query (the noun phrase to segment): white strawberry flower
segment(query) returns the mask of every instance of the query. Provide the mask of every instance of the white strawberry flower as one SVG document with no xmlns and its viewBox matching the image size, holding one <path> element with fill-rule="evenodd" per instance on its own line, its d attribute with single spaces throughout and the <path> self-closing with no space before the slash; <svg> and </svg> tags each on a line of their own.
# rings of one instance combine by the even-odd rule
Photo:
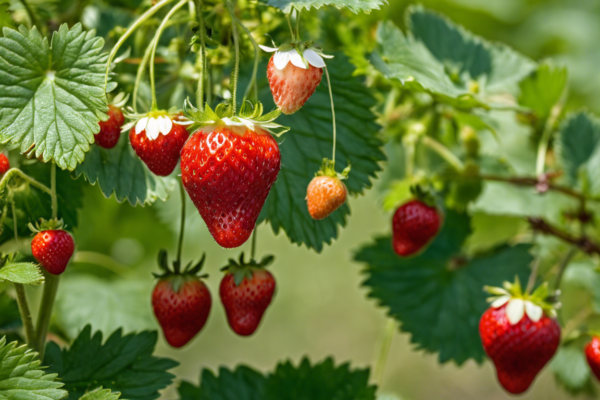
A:
<svg viewBox="0 0 600 400">
<path fill-rule="evenodd" d="M 502 307 L 506 304 L 505 312 L 508 320 L 511 325 L 515 325 L 522 319 L 524 315 L 527 315 L 530 320 L 535 323 L 541 319 L 543 315 L 543 308 L 530 301 L 519 298 L 512 298 L 506 295 L 497 298 L 492 302 L 491 307 L 496 308 Z"/>
<path fill-rule="evenodd" d="M 277 69 L 280 70 L 284 69 L 290 61 L 295 66 L 304 69 L 309 69 L 309 64 L 317 68 L 324 68 L 326 65 L 323 58 L 333 58 L 333 56 L 324 54 L 318 49 L 314 47 L 310 47 L 306 49 L 300 54 L 296 48 L 293 48 L 289 50 L 281 50 L 278 48 L 259 45 L 262 50 L 271 53 L 275 52 L 274 59 L 274 64 Z"/>
<path fill-rule="evenodd" d="M 146 135 L 149 140 L 154 140 L 158 138 L 159 134 L 167 135 L 172 130 L 173 122 L 170 117 L 163 115 L 158 116 L 144 117 L 138 120 L 135 125 L 135 131 L 136 135 L 144 131 Z"/>
</svg>

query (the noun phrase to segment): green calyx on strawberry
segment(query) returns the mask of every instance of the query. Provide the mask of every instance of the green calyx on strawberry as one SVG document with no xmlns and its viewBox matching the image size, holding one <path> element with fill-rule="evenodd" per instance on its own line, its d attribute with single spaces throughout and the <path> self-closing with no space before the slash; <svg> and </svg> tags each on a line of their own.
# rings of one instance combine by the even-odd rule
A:
<svg viewBox="0 0 600 400">
<path fill-rule="evenodd" d="M 335 167 L 335 161 L 327 158 L 323 158 L 322 165 L 320 169 L 315 173 L 315 177 L 326 176 L 341 179 L 339 180 L 344 180 L 348 179 L 351 168 L 350 162 L 348 165 L 341 173 L 336 172 Z"/>
<path fill-rule="evenodd" d="M 213 110 L 207 103 L 203 110 L 199 110 L 190 103 L 188 98 L 185 103 L 184 108 L 184 113 L 187 120 L 180 124 L 187 125 L 189 130 L 194 131 L 206 127 L 214 127 L 225 126 L 241 134 L 247 129 L 254 131 L 259 128 L 276 136 L 280 136 L 291 128 L 282 126 L 274 122 L 281 114 L 281 110 L 277 109 L 263 115 L 264 108 L 261 102 L 253 103 L 248 100 L 244 99 L 237 115 L 234 115 L 233 108 L 230 103 L 221 103 Z"/>
<path fill-rule="evenodd" d="M 167 279 L 173 282 L 173 289 L 176 293 L 181 285 L 188 279 L 203 279 L 208 277 L 208 274 L 200 274 L 204 265 L 207 254 L 203 254 L 202 258 L 197 262 L 190 261 L 182 270 L 181 264 L 178 260 L 174 260 L 171 267 L 169 265 L 168 254 L 166 250 L 160 249 L 158 255 L 158 265 L 161 272 L 159 273 L 153 273 L 153 276 L 158 279 L 163 280 Z"/>
<path fill-rule="evenodd" d="M 42 231 L 49 230 L 60 230 L 66 228 L 63 219 L 53 219 L 47 220 L 42 218 L 34 224 L 29 222 L 29 229 L 34 233 L 38 233 Z"/>
<path fill-rule="evenodd" d="M 228 260 L 229 264 L 222 268 L 221 271 L 232 274 L 235 285 L 240 286 L 245 279 L 252 279 L 255 270 L 264 269 L 274 262 L 274 255 L 268 255 L 264 257 L 259 261 L 251 259 L 246 263 L 244 253 L 242 252 L 238 260 L 232 258 Z"/>
<path fill-rule="evenodd" d="M 484 290 L 493 295 L 487 299 L 492 308 L 499 308 L 506 305 L 506 315 L 508 320 L 511 325 L 515 325 L 526 315 L 532 322 L 538 322 L 544 314 L 552 318 L 556 318 L 556 309 L 560 304 L 551 304 L 548 300 L 550 297 L 550 291 L 547 282 L 541 285 L 531 294 L 524 293 L 517 277 L 514 283 L 504 282 L 503 288 L 485 286 Z"/>
</svg>

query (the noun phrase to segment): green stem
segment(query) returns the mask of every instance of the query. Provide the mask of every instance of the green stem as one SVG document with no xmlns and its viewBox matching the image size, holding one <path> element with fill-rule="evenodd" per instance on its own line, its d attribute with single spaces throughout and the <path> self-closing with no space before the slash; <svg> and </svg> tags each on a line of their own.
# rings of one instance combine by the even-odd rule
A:
<svg viewBox="0 0 600 400">
<path fill-rule="evenodd" d="M 200 56 L 202 67 L 201 75 L 198 82 L 198 86 L 196 96 L 196 103 L 199 110 L 202 111 L 204 110 L 204 82 L 206 81 L 207 67 L 208 65 L 206 53 L 205 32 L 205 23 L 203 13 L 203 5 L 202 0 L 195 0 L 196 4 L 196 18 L 199 24 L 199 29 L 201 41 L 201 51 Z"/>
<path fill-rule="evenodd" d="M 58 214 L 57 193 L 56 190 L 56 164 L 52 162 L 51 167 L 51 202 L 52 218 L 55 219 L 57 218 Z"/>
<path fill-rule="evenodd" d="M 552 109 L 550 115 L 547 119 L 538 148 L 536 164 L 536 175 L 540 175 L 544 173 L 545 167 L 546 156 L 549 145 L 550 140 L 553 132 L 556 121 L 560 114 L 562 109 L 561 103 L 557 103 Z"/>
<path fill-rule="evenodd" d="M 439 142 L 432 138 L 428 136 L 421 137 L 421 142 L 426 146 L 435 152 L 448 162 L 452 166 L 460 173 L 464 168 L 462 161 L 456 156 L 445 146 Z"/>
<path fill-rule="evenodd" d="M 149 61 L 153 46 L 153 40 L 145 51 L 144 56 L 141 61 L 138 67 L 136 78 L 133 90 L 133 109 L 137 114 L 137 101 L 139 86 L 140 86 L 144 71 Z"/>
<path fill-rule="evenodd" d="M 252 234 L 251 251 L 251 259 L 253 260 L 255 257 L 256 250 L 257 234 L 257 227 L 256 225 Z"/>
<path fill-rule="evenodd" d="M 332 116 L 333 132 L 333 140 L 332 161 L 334 165 L 335 163 L 336 149 L 336 139 L 337 135 L 336 130 L 336 121 L 334 103 L 332 91 L 332 85 L 331 87 L 330 77 L 328 71 L 328 69 L 325 65 L 325 72 L 328 85 L 330 99 L 331 105 Z"/>
<path fill-rule="evenodd" d="M 385 329 L 384 336 L 382 340 L 381 345 L 377 359 L 374 366 L 373 374 L 373 378 L 374 382 L 381 386 L 383 379 L 386 364 L 391 346 L 392 340 L 396 330 L 396 322 L 392 318 L 388 318 Z"/>
<path fill-rule="evenodd" d="M 14 283 L 15 288 L 17 297 L 17 301 L 19 310 L 23 324 L 25 333 L 26 342 L 29 347 L 33 347 L 35 338 L 35 331 L 32 318 L 31 312 L 28 303 L 23 284 Z"/>
<path fill-rule="evenodd" d="M 291 11 L 290 14 L 286 14 L 286 19 L 290 30 L 292 41 L 293 43 L 295 40 L 295 35 L 294 31 L 292 27 L 291 20 L 290 21 Z"/>
<path fill-rule="evenodd" d="M 83 263 L 92 264 L 97 266 L 102 267 L 121 276 L 125 276 L 132 271 L 124 265 L 118 263 L 113 259 L 109 256 L 99 253 L 91 251 L 76 251 L 71 260 L 72 263 Z"/>
<path fill-rule="evenodd" d="M 155 82 L 155 57 L 160 37 L 166 25 L 171 17 L 182 7 L 187 4 L 188 0 L 182 0 L 178 3 L 170 10 L 162 21 L 157 30 L 152 44 L 152 50 L 150 58 L 150 75 L 151 91 L 152 99 L 151 110 L 153 111 L 157 110 L 157 104 Z"/>
<path fill-rule="evenodd" d="M 8 171 L 7 171 L 0 181 L 0 192 L 3 192 L 8 184 L 8 183 L 13 177 L 17 176 L 24 180 L 31 185 L 44 192 L 52 196 L 52 190 L 48 187 L 39 182 L 33 178 L 27 175 L 19 169 L 15 168 L 12 168 Z"/>
<path fill-rule="evenodd" d="M 259 47 L 248 28 L 243 24 L 239 18 L 233 14 L 233 18 L 235 18 L 235 20 L 245 32 L 248 36 L 254 48 L 254 62 L 252 75 L 252 79 L 248 84 L 246 89 L 244 93 L 244 98 L 247 98 L 249 94 L 251 89 L 254 88 L 255 92 L 256 99 L 258 102 L 258 96 L 256 79 L 259 60 Z"/>
<path fill-rule="evenodd" d="M 572 247 L 565 256 L 561 262 L 559 266 L 559 269 L 553 287 L 554 285 L 554 291 L 557 291 L 560 287 L 561 281 L 565 271 L 570 262 L 577 252 L 579 250 L 575 247 Z"/>
<path fill-rule="evenodd" d="M 232 100 L 232 114 L 235 115 L 236 114 L 237 100 L 237 87 L 239 75 L 239 63 L 240 59 L 239 48 L 239 38 L 237 29 L 237 25 L 233 23 L 232 28 L 235 52 L 235 61 L 234 70 L 232 76 L 232 88 L 231 92 Z M 231 0 L 227 0 L 228 9 L 230 13 L 233 22 L 236 20 L 234 4 Z"/>
<path fill-rule="evenodd" d="M 113 48 L 109 56 L 107 63 L 104 88 L 106 89 L 110 70 L 110 66 L 116 55 L 119 49 L 132 33 L 148 19 L 164 6 L 175 0 L 162 0 L 153 6 L 149 9 L 136 20 L 132 25 L 121 37 L 117 42 Z"/>
<path fill-rule="evenodd" d="M 37 26 L 40 24 L 37 20 L 33 11 L 29 5 L 26 0 L 19 0 L 22 5 L 27 13 L 30 20 L 32 26 Z M 40 29 L 44 27 L 40 26 L 39 26 Z"/>
<path fill-rule="evenodd" d="M 301 9 L 296 9 L 296 34 L 297 40 L 300 40 L 300 19 Z"/>
<path fill-rule="evenodd" d="M 52 311 L 59 283 L 59 276 L 53 275 L 45 272 L 45 282 L 37 323 L 37 333 L 34 347 L 36 351 L 38 351 L 40 360 L 43 362 L 46 338 L 51 318 Z"/>
<path fill-rule="evenodd" d="M 181 263 L 181 259 L 183 243 L 185 229 L 186 209 L 186 195 L 184 187 L 182 182 L 180 182 L 181 209 L 180 235 L 179 236 L 177 252 L 176 269 L 178 274 Z"/>
</svg>

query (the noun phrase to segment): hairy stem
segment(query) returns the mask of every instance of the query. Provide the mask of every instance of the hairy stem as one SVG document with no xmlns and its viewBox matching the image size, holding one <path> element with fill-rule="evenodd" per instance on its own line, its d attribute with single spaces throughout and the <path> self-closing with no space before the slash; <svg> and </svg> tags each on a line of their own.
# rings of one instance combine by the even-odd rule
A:
<svg viewBox="0 0 600 400">
<path fill-rule="evenodd" d="M 328 71 L 328 69 L 325 65 L 325 72 L 328 85 L 331 107 L 332 115 L 333 137 L 332 161 L 335 165 L 336 147 L 336 141 L 337 137 L 336 124 L 335 110 L 331 84 L 330 77 Z"/>
<path fill-rule="evenodd" d="M 559 192 L 571 197 L 575 198 L 581 201 L 587 199 L 584 194 L 565 186 L 557 185 L 547 182 L 540 182 L 540 179 L 535 177 L 507 177 L 492 175 L 480 175 L 479 177 L 484 180 L 510 183 L 515 185 L 522 186 L 536 186 L 542 183 L 546 186 L 548 190 Z M 600 200 L 595 198 L 590 198 L 590 200 Z"/>
<path fill-rule="evenodd" d="M 15 288 L 17 297 L 17 301 L 19 310 L 21 317 L 23 323 L 26 341 L 29 347 L 33 347 L 35 339 L 35 331 L 34 327 L 31 313 L 25 292 L 23 284 L 14 283 Z"/>
<path fill-rule="evenodd" d="M 236 114 L 237 100 L 237 87 L 239 76 L 239 61 L 240 63 L 239 37 L 237 29 L 237 24 L 235 24 L 236 17 L 235 14 L 235 3 L 231 0 L 227 0 L 228 9 L 232 19 L 232 31 L 234 43 L 235 55 L 235 60 L 234 69 L 232 75 L 231 82 L 232 90 L 231 88 L 232 106 L 232 114 L 235 115 Z"/>
<path fill-rule="evenodd" d="M 384 334 L 378 356 L 376 361 L 374 365 L 373 374 L 373 381 L 380 386 L 382 383 L 386 365 L 390 350 L 393 337 L 395 333 L 396 329 L 396 323 L 394 319 L 388 318 L 385 329 Z"/>
<path fill-rule="evenodd" d="M 151 110 L 157 110 L 157 104 L 155 82 L 155 56 L 159 41 L 161 35 L 166 25 L 171 17 L 182 7 L 187 4 L 187 0 L 182 0 L 178 3 L 170 10 L 162 21 L 157 30 L 154 39 L 152 43 L 152 50 L 150 58 L 150 78 L 152 99 Z"/>
<path fill-rule="evenodd" d="M 204 83 L 206 80 L 206 78 L 208 63 L 206 52 L 205 33 L 205 23 L 203 13 L 203 4 L 202 0 L 195 0 L 196 6 L 196 18 L 199 25 L 199 29 L 201 41 L 201 51 L 199 57 L 201 61 L 201 67 L 202 69 L 200 78 L 198 84 L 196 95 L 196 105 L 200 111 L 204 111 Z"/>
<path fill-rule="evenodd" d="M 148 19 L 164 6 L 175 0 L 162 0 L 153 6 L 149 9 L 137 19 L 119 39 L 113 48 L 109 56 L 107 63 L 104 88 L 106 89 L 110 70 L 110 66 L 116 55 L 119 49 L 132 33 Z"/>
<path fill-rule="evenodd" d="M 244 94 L 244 98 L 247 98 L 253 87 L 254 89 L 255 99 L 258 100 L 258 95 L 256 79 L 259 60 L 259 48 L 257 43 L 248 29 L 235 14 L 232 15 L 235 20 L 245 32 L 248 36 L 254 48 L 254 63 L 253 68 L 252 77 L 245 90 Z"/>
<path fill-rule="evenodd" d="M 293 13 L 293 8 L 291 13 L 290 11 L 290 14 L 286 14 L 286 19 L 289 27 L 292 40 L 293 43 L 296 39 L 294 31 L 292 27 L 291 21 L 290 18 L 292 11 Z"/>
<path fill-rule="evenodd" d="M 439 142 L 429 136 L 423 136 L 420 141 L 426 146 L 435 152 L 439 155 L 450 164 L 453 168 L 459 172 L 463 171 L 464 166 L 461 160 L 456 156 L 445 146 Z"/>
</svg>

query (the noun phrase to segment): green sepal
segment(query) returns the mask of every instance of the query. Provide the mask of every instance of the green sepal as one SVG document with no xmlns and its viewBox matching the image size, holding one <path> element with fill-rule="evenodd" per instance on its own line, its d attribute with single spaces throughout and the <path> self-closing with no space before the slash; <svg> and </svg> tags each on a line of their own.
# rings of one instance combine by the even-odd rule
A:
<svg viewBox="0 0 600 400">
<path fill-rule="evenodd" d="M 229 264 L 220 269 L 222 272 L 233 274 L 235 286 L 239 286 L 245 279 L 252 279 L 255 270 L 259 269 L 263 269 L 270 265 L 274 260 L 274 256 L 270 255 L 264 256 L 258 263 L 255 259 L 251 259 L 246 263 L 244 253 L 242 252 L 238 260 L 231 258 L 228 260 Z"/>
<path fill-rule="evenodd" d="M 162 273 L 152 273 L 153 276 L 158 279 L 165 279 L 179 276 L 184 277 L 205 278 L 209 276 L 206 274 L 199 275 L 204 265 L 206 258 L 205 252 L 197 263 L 189 262 L 182 272 L 180 263 L 176 260 L 173 261 L 172 268 L 169 266 L 168 255 L 167 251 L 164 249 L 160 249 L 157 258 L 158 266 Z"/>
<path fill-rule="evenodd" d="M 518 277 L 515 277 L 515 282 L 504 281 L 503 288 L 486 286 L 485 286 L 483 290 L 493 295 L 486 300 L 490 303 L 501 297 L 508 296 L 512 298 L 519 298 L 530 302 L 542 308 L 546 314 L 554 318 L 557 316 L 556 309 L 560 307 L 560 303 L 555 302 L 549 288 L 548 282 L 545 282 L 539 286 L 530 294 L 524 292 L 520 281 Z"/>
<path fill-rule="evenodd" d="M 331 160 L 327 158 L 323 158 L 322 167 L 316 172 L 315 176 L 323 176 L 336 177 L 341 180 L 344 180 L 348 178 L 351 169 L 351 165 L 349 160 L 347 167 L 340 173 L 335 172 L 335 161 Z"/>
<path fill-rule="evenodd" d="M 410 187 L 410 191 L 414 198 L 431 207 L 437 207 L 437 203 L 436 198 L 431 187 L 419 184 L 415 184 Z"/>
<path fill-rule="evenodd" d="M 29 222 L 28 226 L 33 233 L 38 233 L 42 231 L 49 230 L 60 230 L 66 227 L 62 219 L 55 218 L 49 220 L 41 219 L 34 224 Z"/>
</svg>

